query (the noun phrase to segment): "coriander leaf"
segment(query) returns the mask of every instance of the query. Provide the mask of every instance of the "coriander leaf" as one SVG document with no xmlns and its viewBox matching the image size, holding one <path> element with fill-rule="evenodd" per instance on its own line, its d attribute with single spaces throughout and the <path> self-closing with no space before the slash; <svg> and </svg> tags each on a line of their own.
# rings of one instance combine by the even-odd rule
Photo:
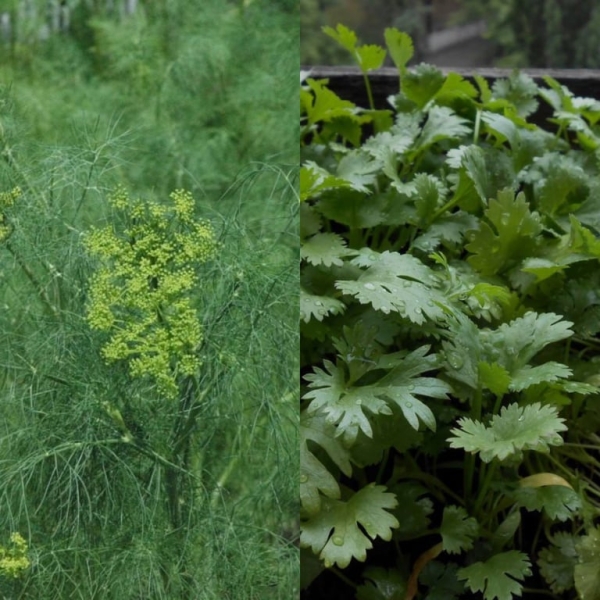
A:
<svg viewBox="0 0 600 600">
<path fill-rule="evenodd" d="M 458 575 L 459 580 L 466 580 L 466 584 L 472 592 L 483 592 L 483 600 L 512 600 L 513 595 L 522 596 L 522 584 L 518 581 L 531 574 L 530 563 L 526 555 L 517 551 L 510 551 L 494 555 L 485 562 L 478 562 L 459 570 Z"/>
<path fill-rule="evenodd" d="M 479 374 L 479 379 L 484 389 L 489 389 L 498 397 L 502 397 L 509 389 L 511 382 L 511 377 L 507 370 L 497 363 L 488 363 L 483 361 L 478 364 Z"/>
<path fill-rule="evenodd" d="M 495 275 L 512 267 L 521 260 L 532 255 L 536 250 L 536 239 L 542 228 L 538 213 L 530 212 L 528 204 L 523 193 L 519 193 L 515 198 L 513 190 L 504 190 L 499 192 L 496 200 L 491 200 L 485 214 L 490 224 L 481 221 L 479 230 L 474 233 L 472 241 L 465 247 L 472 255 L 468 260 L 476 269 L 484 275 Z"/>
<path fill-rule="evenodd" d="M 551 313 L 537 313 L 530 311 L 523 316 L 508 323 L 503 324 L 494 332 L 485 332 L 484 337 L 489 353 L 502 358 L 502 363 L 511 373 L 518 369 L 525 367 L 538 352 L 547 345 L 569 337 L 574 334 L 570 328 L 574 325 L 568 321 L 563 321 L 561 316 Z"/>
<path fill-rule="evenodd" d="M 530 76 L 522 72 L 514 71 L 508 79 L 497 79 L 493 84 L 492 89 L 495 98 L 502 98 L 507 100 L 516 108 L 517 112 L 520 117 L 526 117 L 532 114 L 537 110 L 538 102 L 535 98 L 538 94 L 539 90 L 538 86 Z"/>
<path fill-rule="evenodd" d="M 456 506 L 446 506 L 444 509 L 442 524 L 440 528 L 440 532 L 443 540 L 443 549 L 450 554 L 459 553 L 472 548 L 474 538 L 478 535 L 479 527 L 475 518 L 469 517 L 464 508 Z"/>
<path fill-rule="evenodd" d="M 412 57 L 414 53 L 413 41 L 409 35 L 394 28 L 386 28 L 384 32 L 385 41 L 389 51 L 391 58 L 402 76 L 406 73 L 406 65 Z"/>
<path fill-rule="evenodd" d="M 572 590 L 574 585 L 574 570 L 578 556 L 575 544 L 577 538 L 572 535 L 565 532 L 557 532 L 553 537 L 551 546 L 542 549 L 539 553 L 538 564 L 541 574 L 550 587 L 553 592 L 557 594 Z"/>
<path fill-rule="evenodd" d="M 328 26 L 323 27 L 322 31 L 327 35 L 333 39 L 350 53 L 353 54 L 357 44 L 357 37 L 354 31 L 339 23 L 335 29 Z"/>
<path fill-rule="evenodd" d="M 325 80 L 315 80 L 308 78 L 307 83 L 314 95 L 312 102 L 305 102 L 304 107 L 306 111 L 309 125 L 313 125 L 318 122 L 323 121 L 330 121 L 336 117 L 345 116 L 350 118 L 354 118 L 354 114 L 355 104 L 349 101 L 341 99 L 332 91 L 327 87 Z"/>
<path fill-rule="evenodd" d="M 556 519 L 562 521 L 573 519 L 576 514 L 581 508 L 581 500 L 578 494 L 572 489 L 563 486 L 555 485 L 547 485 L 538 487 L 522 486 L 516 489 L 512 494 L 518 506 L 522 507 L 530 511 L 539 511 L 543 510 L 551 519 Z"/>
<path fill-rule="evenodd" d="M 542 383 L 551 383 L 568 378 L 572 375 L 572 370 L 565 365 L 553 361 L 549 361 L 541 365 L 532 367 L 527 365 L 519 369 L 511 374 L 512 378 L 509 386 L 511 391 L 522 391 L 530 386 Z"/>
<path fill-rule="evenodd" d="M 457 115 L 452 109 L 435 105 L 429 110 L 427 120 L 416 143 L 416 147 L 419 151 L 425 149 L 439 141 L 449 139 L 453 140 L 458 139 L 470 133 L 470 128 L 467 121 Z"/>
<path fill-rule="evenodd" d="M 386 487 L 370 484 L 357 492 L 346 502 L 323 497 L 323 510 L 302 523 L 301 545 L 312 549 L 324 561 L 326 568 L 336 564 L 341 568 L 346 568 L 353 558 L 362 562 L 366 560 L 366 551 L 372 548 L 372 540 L 378 537 L 388 541 L 392 538 L 392 530 L 400 524 L 387 510 L 395 508 L 397 504 L 394 495 L 385 491 Z"/>
<path fill-rule="evenodd" d="M 507 139 L 513 151 L 517 149 L 520 143 L 520 134 L 518 129 L 513 121 L 502 115 L 493 112 L 483 111 L 481 114 L 481 118 L 491 132 L 501 142 Z"/>
<path fill-rule="evenodd" d="M 445 105 L 451 103 L 457 99 L 469 99 L 477 97 L 477 91 L 474 86 L 461 75 L 454 72 L 448 73 L 442 86 L 436 94 L 435 99 L 439 104 Z"/>
<path fill-rule="evenodd" d="M 341 314 L 346 308 L 345 304 L 338 300 L 327 296 L 322 296 L 310 294 L 302 288 L 300 290 L 300 315 L 302 320 L 307 323 L 312 319 L 321 321 L 329 314 Z"/>
<path fill-rule="evenodd" d="M 466 417 L 458 420 L 459 427 L 451 430 L 453 437 L 448 439 L 451 448 L 462 448 L 468 452 L 479 452 L 482 460 L 487 463 L 496 458 L 502 461 L 514 456 L 520 459 L 524 450 L 548 451 L 548 445 L 560 445 L 563 441 L 558 432 L 567 430 L 564 419 L 558 417 L 555 407 L 536 403 L 523 407 L 513 403 L 507 407 L 503 407 L 500 414 L 492 417 L 489 426 Z"/>
<path fill-rule="evenodd" d="M 482 359 L 482 351 L 479 328 L 465 315 L 457 310 L 452 317 L 447 319 L 447 330 L 443 333 L 451 340 L 442 342 L 446 357 L 445 370 L 451 378 L 464 384 L 472 389 L 477 389 L 479 384 L 479 364 Z"/>
<path fill-rule="evenodd" d="M 439 561 L 434 560 L 427 563 L 419 577 L 419 582 L 428 587 L 427 595 L 424 600 L 458 600 L 464 592 L 464 584 L 457 579 L 458 566 L 454 563 L 444 564 Z"/>
<path fill-rule="evenodd" d="M 300 198 L 302 202 L 311 198 L 318 197 L 322 191 L 350 187 L 348 182 L 341 178 L 332 175 L 311 161 L 306 161 L 300 171 Z"/>
<path fill-rule="evenodd" d="M 407 420 L 414 429 L 418 430 L 420 420 L 434 432 L 436 428 L 436 422 L 433 413 L 429 407 L 415 396 L 420 395 L 432 398 L 445 399 L 451 391 L 450 386 L 441 380 L 429 377 L 409 378 L 406 373 L 402 372 L 402 367 L 399 367 L 381 379 L 376 387 L 377 393 L 391 399 L 399 406 Z"/>
<path fill-rule="evenodd" d="M 309 383 L 310 390 L 302 398 L 312 400 L 307 410 L 312 413 L 321 409 L 326 414 L 328 423 L 337 425 L 338 434 L 344 434 L 346 442 L 350 444 L 355 440 L 359 429 L 370 438 L 372 433 L 369 421 L 364 412 L 365 408 L 374 414 L 382 413 L 387 414 L 391 412 L 386 402 L 379 398 L 375 390 L 371 386 L 355 387 L 347 386 L 343 369 L 325 359 L 324 364 L 326 371 L 317 367 L 313 367 L 313 373 L 303 376 Z"/>
<path fill-rule="evenodd" d="M 462 211 L 458 211 L 453 213 L 443 215 L 427 228 L 426 231 L 416 238 L 413 243 L 413 247 L 426 252 L 430 252 L 443 243 L 448 246 L 453 247 L 459 246 L 463 241 L 468 230 L 476 229 L 477 221 L 474 216 Z"/>
<path fill-rule="evenodd" d="M 413 256 L 386 251 L 380 255 L 379 259 L 366 269 L 356 281 L 339 280 L 334 286 L 345 294 L 355 296 L 361 304 L 370 304 L 376 309 L 386 314 L 394 311 L 418 324 L 423 323 L 427 317 L 434 320 L 443 318 L 444 314 L 440 306 L 446 303 L 444 297 L 434 286 L 436 285 L 433 271 Z"/>
<path fill-rule="evenodd" d="M 575 565 L 574 572 L 575 587 L 579 595 L 582 600 L 600 600 L 600 528 L 596 527 L 580 539 L 576 546 L 577 551 L 579 555 L 579 562 Z"/>
<path fill-rule="evenodd" d="M 397 569 L 386 569 L 379 567 L 368 567 L 363 573 L 363 577 L 367 582 L 357 587 L 356 600 L 397 600 L 404 597 L 406 589 L 407 578 L 400 573 Z"/>
<path fill-rule="evenodd" d="M 360 150 L 356 150 L 348 153 L 339 161 L 336 175 L 348 183 L 350 188 L 363 193 L 370 193 L 370 189 L 367 186 L 372 184 L 376 180 L 376 175 L 380 167 L 378 162 Z"/>
<path fill-rule="evenodd" d="M 445 78 L 441 70 L 431 65 L 421 64 L 416 67 L 402 76 L 401 81 L 401 93 L 409 100 L 415 103 L 420 110 L 427 104 L 441 88 L 444 82 Z"/>
<path fill-rule="evenodd" d="M 355 57 L 362 72 L 364 73 L 381 68 L 386 58 L 386 51 L 378 45 L 362 45 L 355 50 Z"/>
<path fill-rule="evenodd" d="M 395 484 L 390 490 L 395 494 L 399 505 L 402 507 L 402 518 L 395 534 L 400 540 L 409 539 L 424 533 L 430 525 L 430 515 L 434 512 L 433 502 L 427 495 L 429 490 L 415 481 L 406 481 Z"/>
<path fill-rule="evenodd" d="M 303 509 L 309 514 L 316 514 L 321 509 L 321 497 L 319 492 L 330 498 L 340 498 L 340 489 L 335 478 L 315 455 L 311 451 L 308 446 L 308 441 L 314 442 L 324 449 L 335 464 L 348 477 L 351 473 L 351 466 L 349 460 L 349 453 L 335 436 L 335 428 L 326 422 L 323 414 L 315 414 L 309 415 L 305 410 L 301 414 L 300 437 L 301 441 L 300 452 L 301 473 L 300 478 L 300 496 Z"/>
<path fill-rule="evenodd" d="M 428 223 L 438 207 L 444 200 L 445 190 L 441 182 L 438 178 L 428 174 L 420 173 L 415 176 L 413 181 L 415 188 L 415 204 L 417 209 L 417 213 L 422 224 Z"/>
<path fill-rule="evenodd" d="M 300 237 L 303 239 L 317 233 L 321 228 L 321 220 L 319 216 L 312 206 L 305 202 L 300 205 Z"/>
<path fill-rule="evenodd" d="M 323 265 L 327 267 L 333 265 L 342 266 L 344 257 L 356 254 L 356 252 L 347 248 L 346 242 L 340 235 L 333 233 L 319 233 L 304 241 L 301 250 L 301 258 L 314 265 Z"/>
</svg>

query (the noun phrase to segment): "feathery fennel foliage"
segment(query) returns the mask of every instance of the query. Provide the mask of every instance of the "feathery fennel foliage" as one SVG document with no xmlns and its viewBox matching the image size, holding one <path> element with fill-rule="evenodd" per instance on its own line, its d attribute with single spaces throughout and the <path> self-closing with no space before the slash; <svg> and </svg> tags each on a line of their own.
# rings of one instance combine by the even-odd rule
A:
<svg viewBox="0 0 600 600">
<path fill-rule="evenodd" d="M 203 3 L 202 11 L 180 0 L 163 3 L 183 19 L 172 22 L 175 34 L 168 52 L 152 36 L 166 33 L 148 11 L 119 25 L 98 14 L 107 37 L 97 40 L 103 68 L 70 37 L 51 41 L 19 72 L 17 63 L 2 66 L 3 78 L 24 73 L 0 94 L 0 191 L 21 190 L 18 200 L 0 210 L 7 236 L 0 246 L 0 424 L 0 529 L 3 541 L 16 531 L 26 540 L 30 566 L 15 578 L 0 578 L 0 591 L 9 597 L 87 599 L 288 598 L 297 593 L 297 387 L 297 118 L 285 94 L 295 95 L 295 51 L 288 38 L 295 35 L 295 18 L 267 1 L 248 6 L 243 16 L 223 13 L 223 3 Z M 139 44 L 138 67 L 151 66 L 139 80 L 112 66 L 123 58 L 115 42 Z M 246 43 L 255 48 L 243 69 L 238 61 L 220 60 L 218 47 L 201 46 L 200 22 L 230 54 Z M 195 70 L 212 63 L 219 67 L 204 73 L 199 86 Z M 281 92 L 274 95 L 268 85 L 277 80 Z M 219 98 L 207 98 L 217 88 Z"/>
</svg>

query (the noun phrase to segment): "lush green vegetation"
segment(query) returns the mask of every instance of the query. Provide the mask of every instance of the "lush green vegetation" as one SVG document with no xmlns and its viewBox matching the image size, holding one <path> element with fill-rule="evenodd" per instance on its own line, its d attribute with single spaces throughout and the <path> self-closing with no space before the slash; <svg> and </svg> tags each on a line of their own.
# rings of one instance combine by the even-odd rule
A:
<svg viewBox="0 0 600 600">
<path fill-rule="evenodd" d="M 600 3 L 596 0 L 534 0 L 524 3 L 513 0 L 463 0 L 463 13 L 468 18 L 485 18 L 488 28 L 488 37 L 496 44 L 499 66 L 552 68 L 599 68 L 600 58 L 597 51 L 600 40 L 599 28 L 600 24 Z"/>
<path fill-rule="evenodd" d="M 294 4 L 263 0 L 244 2 L 166 0 L 140 4 L 135 14 L 120 20 L 89 3 L 77 2 L 70 31 L 42 41 L 21 25 L 10 43 L 2 46 L 0 105 L 0 332 L 0 423 L 0 592 L 10 599 L 289 599 L 298 594 L 297 513 L 297 200 L 298 126 L 296 109 L 298 17 Z"/>
<path fill-rule="evenodd" d="M 599 311 L 600 214 L 599 191 L 600 101 L 577 97 L 549 76 L 538 84 L 519 72 L 491 84 L 479 75 L 472 81 L 425 64 L 407 69 L 414 50 L 409 36 L 391 28 L 384 31 L 388 52 L 398 69 L 400 86 L 387 111 L 369 108 L 357 107 L 305 73 L 301 89 L 302 123 L 301 212 L 301 365 L 304 375 L 301 420 L 301 517 L 302 575 L 312 598 L 355 598 L 362 600 L 482 598 L 486 600 L 600 599 L 600 444 Z M 341 25 L 325 32 L 352 56 L 365 76 L 382 65 L 387 53 L 382 47 L 360 46 L 354 33 Z M 542 128 L 531 122 L 542 102 L 553 114 Z"/>
</svg>

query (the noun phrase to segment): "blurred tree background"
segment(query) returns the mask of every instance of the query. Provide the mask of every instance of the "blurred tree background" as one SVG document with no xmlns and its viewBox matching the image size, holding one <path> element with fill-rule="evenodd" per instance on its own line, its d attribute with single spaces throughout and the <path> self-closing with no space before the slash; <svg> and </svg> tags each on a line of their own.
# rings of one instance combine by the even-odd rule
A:
<svg viewBox="0 0 600 600">
<path fill-rule="evenodd" d="M 363 43 L 375 43 L 383 45 L 383 32 L 386 27 L 395 27 L 410 34 L 413 38 L 417 52 L 414 59 L 444 66 L 466 67 L 483 66 L 555 68 L 598 68 L 600 64 L 600 0 L 531 0 L 527 2 L 512 0 L 301 0 L 301 60 L 303 65 L 330 64 L 345 64 L 349 62 L 348 57 L 322 34 L 321 27 L 325 25 L 334 26 L 341 23 L 356 31 Z"/>
</svg>

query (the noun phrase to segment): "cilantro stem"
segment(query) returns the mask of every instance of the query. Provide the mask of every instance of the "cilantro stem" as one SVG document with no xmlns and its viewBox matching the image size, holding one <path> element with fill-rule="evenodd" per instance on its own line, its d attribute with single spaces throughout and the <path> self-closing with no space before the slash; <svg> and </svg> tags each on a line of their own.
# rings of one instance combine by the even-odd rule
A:
<svg viewBox="0 0 600 600">
<path fill-rule="evenodd" d="M 363 76 L 367 93 L 370 108 L 374 111 L 375 109 L 374 101 L 371 87 L 369 79 L 366 72 L 364 70 L 363 72 Z"/>
<path fill-rule="evenodd" d="M 479 137 L 480 132 L 481 116 L 481 112 L 482 112 L 479 108 L 476 113 L 475 124 L 474 123 L 473 143 L 476 144 Z"/>
<path fill-rule="evenodd" d="M 493 478 L 496 473 L 498 465 L 498 461 L 493 461 L 487 466 L 483 480 L 480 484 L 479 490 L 477 496 L 474 506 L 474 512 L 477 514 L 483 503 L 486 498 L 487 492 L 489 488 L 491 482 Z M 481 469 L 483 472 L 483 463 Z"/>
</svg>

